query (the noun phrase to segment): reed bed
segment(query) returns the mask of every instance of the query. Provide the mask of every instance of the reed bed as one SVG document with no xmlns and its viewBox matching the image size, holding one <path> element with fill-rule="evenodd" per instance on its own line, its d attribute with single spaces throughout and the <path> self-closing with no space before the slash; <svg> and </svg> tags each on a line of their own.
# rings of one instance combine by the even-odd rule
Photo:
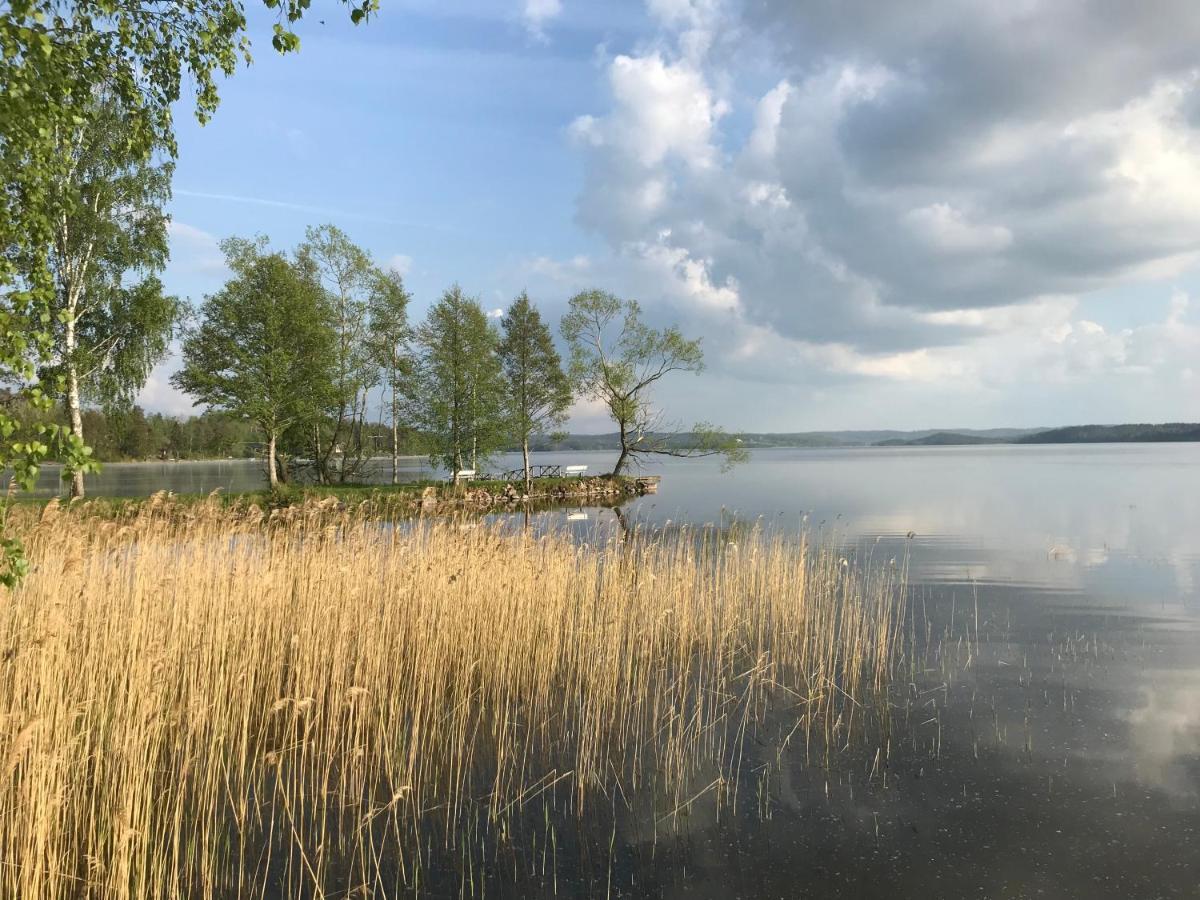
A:
<svg viewBox="0 0 1200 900">
<path fill-rule="evenodd" d="M 736 540 L 700 533 L 586 545 L 556 535 L 535 537 L 443 521 L 392 526 L 355 514 L 317 508 L 268 521 L 259 511 L 200 506 L 181 511 L 161 502 L 116 522 L 50 506 L 26 535 L 34 573 L 0 608 L 0 896 L 17 898 L 390 897 L 420 892 L 437 871 L 453 871 L 465 890 L 476 888 L 477 871 L 553 839 L 554 820 L 585 820 L 622 804 L 650 808 L 653 822 L 668 822 L 703 794 L 727 804 L 736 792 L 743 744 L 770 712 L 786 718 L 789 739 L 828 749 L 848 744 L 882 702 L 901 633 L 897 569 L 860 569 L 828 548 L 752 533 Z"/>
</svg>

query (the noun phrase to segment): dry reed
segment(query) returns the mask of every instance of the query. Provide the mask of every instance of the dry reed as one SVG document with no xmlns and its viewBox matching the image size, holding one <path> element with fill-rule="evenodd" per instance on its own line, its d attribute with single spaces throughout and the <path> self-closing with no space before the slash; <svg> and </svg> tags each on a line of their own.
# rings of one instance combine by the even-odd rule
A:
<svg viewBox="0 0 1200 900">
<path fill-rule="evenodd" d="M 432 868 L 453 867 L 466 882 L 487 853 L 517 840 L 526 819 L 581 818 L 616 802 L 649 804 L 658 822 L 670 818 L 707 790 L 721 799 L 736 789 L 741 743 L 771 707 L 785 709 L 793 735 L 827 747 L 845 744 L 884 689 L 900 631 L 895 570 L 863 571 L 821 547 L 751 533 L 734 543 L 713 533 L 595 546 L 441 523 L 392 526 L 325 508 L 266 523 L 258 510 L 175 509 L 163 501 L 116 522 L 50 507 L 27 535 L 35 572 L 0 608 L 0 896 L 24 898 L 291 897 L 395 896 L 421 889 Z"/>
</svg>

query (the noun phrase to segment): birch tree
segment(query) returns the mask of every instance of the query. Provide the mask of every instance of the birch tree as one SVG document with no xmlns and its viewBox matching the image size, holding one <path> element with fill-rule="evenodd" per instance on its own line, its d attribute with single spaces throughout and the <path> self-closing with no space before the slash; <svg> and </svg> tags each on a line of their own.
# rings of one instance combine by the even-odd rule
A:
<svg viewBox="0 0 1200 900">
<path fill-rule="evenodd" d="M 369 301 L 369 348 L 375 363 L 381 371 L 384 389 L 390 397 L 391 457 L 391 483 L 399 483 L 399 425 L 407 381 L 413 376 L 409 345 L 411 336 L 407 312 L 410 296 L 405 289 L 400 274 L 389 271 L 378 273 Z"/>
<path fill-rule="evenodd" d="M 506 380 L 508 413 L 513 436 L 521 442 L 525 484 L 527 492 L 531 484 L 529 446 L 531 435 L 542 434 L 563 424 L 572 399 L 572 391 L 550 332 L 526 293 L 522 292 L 510 307 L 502 322 L 503 336 L 500 348 L 500 358 Z"/>
<path fill-rule="evenodd" d="M 325 429 L 315 426 L 313 443 L 314 459 L 319 479 L 324 483 L 333 479 L 344 482 L 356 475 L 371 452 L 364 439 L 368 392 L 377 384 L 379 371 L 370 349 L 369 320 L 370 297 L 379 283 L 380 273 L 367 253 L 338 228 L 329 224 L 306 229 L 306 240 L 297 253 L 300 263 L 311 267 L 329 295 L 335 338 L 333 389 Z M 332 462 L 340 454 L 339 465 Z"/>
<path fill-rule="evenodd" d="M 63 139 L 62 152 L 70 162 L 55 205 L 59 208 L 49 260 L 54 286 L 50 309 L 51 346 L 43 381 L 61 385 L 71 433 L 82 443 L 86 440 L 82 413 L 85 400 L 111 406 L 130 402 L 143 385 L 151 368 L 165 356 L 178 309 L 176 298 L 165 296 L 156 274 L 167 260 L 167 218 L 162 209 L 170 197 L 171 165 L 156 163 L 128 149 L 128 118 L 113 97 L 99 94 L 89 116 Z M 85 491 L 83 470 L 72 474 L 71 496 L 82 497 Z"/>
<path fill-rule="evenodd" d="M 498 338 L 478 300 L 466 297 L 458 285 L 453 285 L 433 307 L 416 333 L 417 354 L 415 376 L 411 386 L 412 410 L 417 423 L 432 440 L 431 460 L 457 473 L 467 468 L 478 470 L 479 463 L 500 448 L 505 440 L 507 423 L 504 407 L 504 386 L 498 353 Z"/>
<path fill-rule="evenodd" d="M 206 298 L 200 310 L 197 323 L 188 329 L 183 343 L 183 366 L 171 382 L 207 407 L 244 416 L 257 426 L 267 446 L 267 470 L 271 489 L 276 489 L 280 480 L 277 451 L 280 436 L 289 428 L 315 421 L 330 397 L 336 354 L 336 337 L 324 292 L 304 268 L 278 253 L 266 253 L 264 243 L 231 238 L 221 243 L 234 277 L 218 292 Z"/>
<path fill-rule="evenodd" d="M 174 114 L 187 90 L 192 89 L 196 118 L 207 122 L 219 104 L 218 80 L 251 58 L 247 16 L 242 0 L 192 0 L 174 3 L 147 3 L 130 0 L 23 0 L 0 4 L 0 248 L 0 376 L 20 400 L 0 407 L 0 463 L 24 489 L 32 488 L 44 458 L 57 457 L 69 471 L 92 468 L 87 447 L 68 427 L 40 422 L 60 388 L 57 375 L 45 381 L 46 363 L 54 356 L 51 308 L 57 290 L 51 264 L 56 230 L 64 208 L 74 201 L 61 191 L 73 161 L 61 151 L 62 140 L 88 119 L 96 90 L 102 86 L 118 100 L 129 117 L 124 134 L 128 156 L 176 153 Z M 293 27 L 311 8 L 311 0 L 263 0 L 275 14 L 271 44 L 281 54 L 299 49 L 300 40 Z M 0 504 L 0 583 L 12 587 L 28 569 L 20 540 L 7 530 L 7 500 Z M 355 23 L 366 21 L 378 7 L 379 0 L 352 0 L 341 5 Z"/>
</svg>

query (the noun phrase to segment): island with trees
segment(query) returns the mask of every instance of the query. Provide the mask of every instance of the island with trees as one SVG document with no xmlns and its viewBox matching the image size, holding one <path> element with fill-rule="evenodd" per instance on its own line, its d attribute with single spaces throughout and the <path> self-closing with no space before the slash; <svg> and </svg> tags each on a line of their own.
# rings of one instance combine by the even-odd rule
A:
<svg viewBox="0 0 1200 900">
<path fill-rule="evenodd" d="M 704 424 L 685 433 L 667 432 L 663 414 L 652 401 L 651 387 L 671 373 L 699 372 L 703 359 L 699 341 L 686 339 L 675 327 L 657 332 L 642 323 L 639 304 L 596 290 L 572 297 L 561 330 L 571 358 L 566 369 L 535 303 L 522 291 L 496 326 L 478 300 L 452 284 L 414 327 L 408 324 L 409 296 L 398 274 L 384 271 L 340 229 L 327 225 L 309 229 L 307 240 L 290 254 L 271 249 L 266 238 L 226 240 L 222 245 L 232 277 L 222 289 L 204 299 L 191 322 L 181 325 L 183 365 L 172 381 L 212 415 L 249 423 L 262 446 L 270 489 L 293 483 L 349 485 L 361 481 L 366 461 L 384 449 L 392 458 L 391 483 L 398 484 L 402 434 L 449 474 L 478 473 L 497 453 L 514 446 L 522 451 L 524 491 L 532 489 L 530 443 L 559 429 L 575 396 L 602 400 L 617 426 L 621 445 L 610 476 L 620 478 L 634 459 L 654 454 L 682 457 L 721 455 L 732 465 L 747 452 L 734 436 Z M 386 399 L 372 423 L 369 396 L 381 389 Z"/>
</svg>

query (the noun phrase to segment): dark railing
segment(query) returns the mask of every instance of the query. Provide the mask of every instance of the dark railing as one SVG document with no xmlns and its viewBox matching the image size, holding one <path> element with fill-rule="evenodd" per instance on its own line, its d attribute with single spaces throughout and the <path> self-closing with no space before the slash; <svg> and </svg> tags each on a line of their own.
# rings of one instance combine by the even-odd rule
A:
<svg viewBox="0 0 1200 900">
<path fill-rule="evenodd" d="M 532 465 L 530 468 L 530 474 L 532 478 L 562 477 L 562 465 Z M 509 481 L 520 480 L 524 479 L 524 468 L 518 468 L 503 472 L 499 476 L 499 480 Z"/>
</svg>

